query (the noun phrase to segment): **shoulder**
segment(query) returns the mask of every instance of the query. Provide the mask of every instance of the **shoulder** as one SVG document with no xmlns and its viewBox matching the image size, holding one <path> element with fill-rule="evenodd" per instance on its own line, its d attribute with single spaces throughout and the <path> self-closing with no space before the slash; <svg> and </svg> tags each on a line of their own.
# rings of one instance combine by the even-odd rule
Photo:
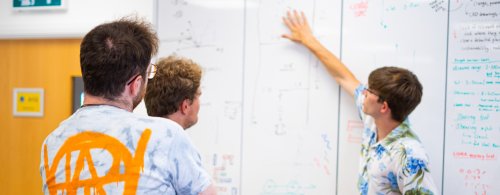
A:
<svg viewBox="0 0 500 195">
<path fill-rule="evenodd" d="M 173 121 L 172 120 L 160 117 L 154 117 L 136 114 L 132 114 L 131 117 L 134 121 L 135 120 L 138 125 L 149 126 L 156 128 L 170 129 L 181 130 L 183 131 L 183 129 L 180 125 Z"/>
<path fill-rule="evenodd" d="M 398 153 L 407 157 L 419 158 L 420 159 L 427 160 L 427 154 L 422 144 L 419 140 L 412 137 L 403 137 L 394 142 L 394 143 L 392 147 L 391 147 L 394 152 L 395 150 L 397 154 Z"/>
<path fill-rule="evenodd" d="M 391 150 L 392 157 L 395 161 L 394 162 L 396 166 L 396 171 L 400 172 L 404 175 L 408 177 L 412 176 L 422 174 L 421 172 L 429 172 L 429 161 L 428 156 L 422 144 L 416 139 L 409 137 L 401 138 L 392 145 Z"/>
<path fill-rule="evenodd" d="M 184 137 L 184 131 L 182 127 L 176 123 L 168 119 L 137 114 L 114 108 L 109 106 L 105 107 L 96 107 L 80 109 L 67 119 L 61 123 L 58 127 L 47 136 L 43 144 L 48 146 L 49 151 L 56 150 L 69 138 L 84 132 L 94 132 L 113 137 L 127 146 L 132 145 L 147 131 L 150 133 L 149 142 L 153 141 L 157 143 L 170 143 L 179 136 Z"/>
<path fill-rule="evenodd" d="M 424 148 L 417 135 L 410 127 L 407 121 L 402 123 L 402 124 L 392 131 L 386 140 L 386 144 L 390 145 L 391 150 L 402 155 L 407 156 L 414 156 L 422 158 L 426 158 L 426 153 Z"/>
<path fill-rule="evenodd" d="M 393 157 L 401 166 L 407 168 L 409 164 L 417 164 L 421 167 L 427 167 L 428 162 L 429 162 L 427 153 L 424 147 L 418 138 L 409 128 L 405 130 L 401 130 L 396 137 L 398 138 L 393 141 L 390 147 L 390 150 Z"/>
</svg>

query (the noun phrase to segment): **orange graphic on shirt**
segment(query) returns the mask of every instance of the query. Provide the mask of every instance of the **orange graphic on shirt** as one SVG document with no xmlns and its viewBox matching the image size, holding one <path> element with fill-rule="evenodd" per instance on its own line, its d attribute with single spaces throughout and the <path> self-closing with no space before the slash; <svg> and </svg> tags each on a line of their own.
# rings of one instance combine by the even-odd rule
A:
<svg viewBox="0 0 500 195">
<path fill-rule="evenodd" d="M 127 147 L 115 138 L 101 133 L 91 132 L 83 132 L 69 138 L 65 142 L 54 157 L 52 165 L 49 169 L 48 160 L 47 145 L 44 145 L 44 165 L 46 176 L 46 182 L 50 194 L 56 194 L 59 190 L 69 195 L 76 194 L 79 188 L 83 188 L 86 195 L 91 194 L 92 189 L 94 194 L 106 194 L 103 188 L 104 185 L 114 182 L 124 182 L 124 194 L 135 194 L 137 189 L 138 182 L 144 163 L 144 153 L 151 134 L 151 129 L 146 129 L 142 134 L 138 142 L 134 157 L 128 150 Z M 112 155 L 113 161 L 111 166 L 106 175 L 99 177 L 95 168 L 90 151 L 92 149 L 101 149 L 106 150 Z M 65 181 L 60 183 L 56 183 L 56 174 L 58 165 L 62 160 L 65 156 Z M 87 179 L 80 180 L 80 174 L 84 167 L 86 161 L 91 177 Z M 71 171 L 71 152 L 79 151 L 73 174 Z M 122 163 L 124 168 L 120 174 L 120 164 Z"/>
</svg>

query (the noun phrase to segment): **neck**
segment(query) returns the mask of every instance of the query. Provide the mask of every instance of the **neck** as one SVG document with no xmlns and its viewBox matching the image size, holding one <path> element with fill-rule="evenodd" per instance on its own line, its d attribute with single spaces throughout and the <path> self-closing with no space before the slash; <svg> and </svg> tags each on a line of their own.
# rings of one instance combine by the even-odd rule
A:
<svg viewBox="0 0 500 195">
<path fill-rule="evenodd" d="M 379 118 L 374 120 L 377 130 L 377 142 L 384 139 L 389 133 L 401 124 L 401 122 L 396 121 L 391 118 Z"/>
<path fill-rule="evenodd" d="M 166 118 L 171 120 L 177 123 L 181 126 L 182 126 L 184 130 L 185 130 L 187 126 L 186 122 L 182 116 L 183 115 L 178 112 L 180 111 L 176 112 L 167 116 L 163 116 L 163 118 Z"/>
<path fill-rule="evenodd" d="M 128 102 L 123 100 L 119 98 L 115 100 L 111 100 L 101 97 L 95 96 L 85 93 L 84 96 L 84 100 L 83 105 L 107 105 L 112 106 L 132 112 L 133 111 L 133 107 L 132 102 Z"/>
</svg>

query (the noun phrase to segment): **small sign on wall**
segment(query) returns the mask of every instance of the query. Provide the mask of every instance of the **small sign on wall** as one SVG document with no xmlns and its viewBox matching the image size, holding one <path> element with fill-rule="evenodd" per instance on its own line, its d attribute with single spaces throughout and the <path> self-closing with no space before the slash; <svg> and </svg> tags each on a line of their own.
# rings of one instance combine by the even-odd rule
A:
<svg viewBox="0 0 500 195">
<path fill-rule="evenodd" d="M 13 115 L 15 116 L 38 117 L 42 117 L 44 112 L 44 90 L 41 88 L 15 88 L 13 92 Z"/>
<path fill-rule="evenodd" d="M 16 10 L 62 10 L 66 9 L 66 0 L 13 0 L 13 9 Z"/>
</svg>

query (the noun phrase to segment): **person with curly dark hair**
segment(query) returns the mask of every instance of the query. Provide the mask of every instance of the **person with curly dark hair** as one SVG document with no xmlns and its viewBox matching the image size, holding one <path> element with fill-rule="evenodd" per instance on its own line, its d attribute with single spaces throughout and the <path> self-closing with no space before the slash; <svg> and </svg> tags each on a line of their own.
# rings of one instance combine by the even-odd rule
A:
<svg viewBox="0 0 500 195">
<path fill-rule="evenodd" d="M 154 74 L 154 66 L 150 62 L 158 49 L 158 38 L 150 23 L 136 18 L 124 18 L 119 20 L 99 25 L 86 34 L 81 43 L 80 62 L 84 86 L 84 99 L 82 107 L 50 133 L 45 140 L 42 147 L 40 169 L 43 181 L 43 190 L 45 194 L 206 194 L 216 194 L 211 178 L 201 164 L 200 156 L 181 126 L 171 120 L 134 114 L 132 111 L 143 98 L 149 78 Z"/>
</svg>

